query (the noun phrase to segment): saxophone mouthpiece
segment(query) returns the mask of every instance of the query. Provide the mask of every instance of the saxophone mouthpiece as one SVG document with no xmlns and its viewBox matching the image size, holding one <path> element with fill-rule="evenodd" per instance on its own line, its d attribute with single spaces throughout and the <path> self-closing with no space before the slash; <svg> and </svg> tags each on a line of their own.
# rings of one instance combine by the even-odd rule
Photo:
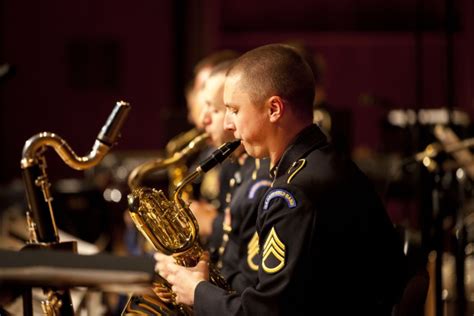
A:
<svg viewBox="0 0 474 316">
<path fill-rule="evenodd" d="M 107 145 L 111 147 L 111 146 L 115 145 L 120 134 L 120 131 L 126 119 L 131 108 L 130 104 L 128 102 L 120 101 L 116 103 L 116 105 L 97 137 L 98 140 Z"/>
<path fill-rule="evenodd" d="M 218 164 L 222 162 L 233 152 L 238 148 L 241 142 L 239 139 L 234 141 L 228 142 L 223 144 L 211 154 L 209 158 L 202 162 L 197 168 L 198 169 L 205 173 L 214 167 Z"/>
</svg>

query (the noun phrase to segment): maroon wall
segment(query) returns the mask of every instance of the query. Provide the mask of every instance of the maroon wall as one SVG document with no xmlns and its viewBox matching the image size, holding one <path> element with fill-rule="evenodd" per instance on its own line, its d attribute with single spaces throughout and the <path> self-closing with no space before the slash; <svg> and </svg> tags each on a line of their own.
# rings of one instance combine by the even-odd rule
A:
<svg viewBox="0 0 474 316">
<path fill-rule="evenodd" d="M 445 24 L 445 1 L 378 0 L 258 1 L 202 0 L 175 1 L 171 0 L 130 2 L 109 0 L 72 2 L 56 1 L 18 1 L 2 0 L 1 4 L 0 45 L 0 63 L 8 62 L 16 67 L 16 76 L 0 81 L 0 141 L 2 152 L 0 163 L 0 181 L 5 182 L 19 175 L 19 163 L 23 144 L 31 136 L 41 131 L 52 131 L 63 137 L 80 156 L 90 150 L 96 135 L 117 100 L 123 99 L 131 102 L 133 109 L 123 131 L 123 138 L 115 150 L 146 149 L 159 149 L 177 132 L 188 128 L 182 94 L 184 82 L 196 60 L 215 49 L 231 48 L 243 51 L 265 43 L 295 39 L 303 40 L 324 57 L 327 65 L 325 81 L 329 101 L 334 107 L 352 112 L 353 124 L 350 136 L 353 146 L 368 146 L 377 150 L 381 142 L 380 123 L 387 111 L 386 105 L 399 108 L 437 107 L 449 105 L 447 97 L 447 70 Z M 474 6 L 470 0 L 455 1 L 454 64 L 454 106 L 473 113 Z M 421 15 L 423 29 L 420 34 L 422 51 L 422 68 L 417 68 L 415 33 Z M 417 69 L 422 69 L 422 87 L 417 86 Z M 416 3 L 424 3 L 423 10 L 417 16 Z M 417 93 L 421 96 L 422 104 L 417 104 Z"/>
<path fill-rule="evenodd" d="M 19 163 L 24 142 L 31 136 L 42 131 L 55 132 L 64 138 L 80 156 L 88 153 L 102 125 L 118 100 L 126 100 L 132 104 L 132 111 L 126 124 L 118 149 L 160 148 L 164 144 L 169 121 L 174 119 L 173 112 L 182 111 L 175 102 L 176 91 L 174 66 L 175 61 L 172 1 L 144 1 L 139 4 L 131 4 L 127 1 L 106 1 L 73 2 L 55 1 L 40 2 L 8 1 L 3 2 L 2 41 L 2 62 L 8 62 L 16 67 L 16 75 L 9 80 L 2 82 L 0 87 L 1 97 L 0 139 L 2 150 L 1 174 L 3 180 L 19 174 Z"/>
</svg>

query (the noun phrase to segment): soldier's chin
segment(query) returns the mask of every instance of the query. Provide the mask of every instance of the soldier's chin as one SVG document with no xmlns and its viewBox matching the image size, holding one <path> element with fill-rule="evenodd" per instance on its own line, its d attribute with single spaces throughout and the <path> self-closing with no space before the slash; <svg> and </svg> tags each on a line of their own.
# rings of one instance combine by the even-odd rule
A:
<svg viewBox="0 0 474 316">
<path fill-rule="evenodd" d="M 263 153 L 259 150 L 253 146 L 249 145 L 248 143 L 243 140 L 241 142 L 243 145 L 247 154 L 254 158 L 264 158 Z"/>
</svg>

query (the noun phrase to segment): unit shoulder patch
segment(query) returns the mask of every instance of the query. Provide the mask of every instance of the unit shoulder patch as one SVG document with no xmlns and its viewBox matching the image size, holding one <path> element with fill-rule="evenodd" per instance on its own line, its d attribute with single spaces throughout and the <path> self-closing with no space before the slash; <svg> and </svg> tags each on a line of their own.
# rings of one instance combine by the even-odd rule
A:
<svg viewBox="0 0 474 316">
<path fill-rule="evenodd" d="M 263 187 L 270 187 L 271 185 L 271 181 L 267 180 L 261 180 L 256 182 L 250 187 L 248 197 L 249 199 L 253 199 L 255 197 L 258 190 Z"/>
<path fill-rule="evenodd" d="M 296 207 L 296 200 L 293 195 L 289 192 L 285 190 L 281 189 L 274 189 L 270 191 L 266 195 L 265 199 L 263 209 L 267 210 L 271 201 L 272 200 L 276 198 L 280 198 L 284 199 L 290 209 Z"/>
</svg>

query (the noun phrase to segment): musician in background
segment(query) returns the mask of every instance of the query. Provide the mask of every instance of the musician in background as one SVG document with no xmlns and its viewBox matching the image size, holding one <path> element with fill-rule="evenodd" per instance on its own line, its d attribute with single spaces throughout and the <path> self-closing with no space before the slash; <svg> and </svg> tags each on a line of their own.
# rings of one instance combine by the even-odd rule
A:
<svg viewBox="0 0 474 316">
<path fill-rule="evenodd" d="M 212 224 L 214 219 L 221 210 L 220 208 L 224 201 L 224 195 L 220 193 L 219 176 L 220 178 L 219 168 L 215 168 L 193 183 L 192 191 L 193 211 L 200 225 L 200 237 L 203 243 L 207 245 L 207 240 L 212 230 Z M 223 50 L 214 52 L 203 58 L 196 64 L 193 70 L 193 77 L 186 86 L 185 91 L 188 113 L 188 120 L 198 132 L 203 132 L 204 128 L 202 123 L 201 114 L 203 106 L 203 97 L 202 90 L 204 82 L 208 77 L 214 66 L 222 62 L 234 59 L 238 54 L 231 50 Z M 144 241 L 131 220 L 128 212 L 124 212 L 124 221 L 126 225 L 125 234 L 125 244 L 129 253 L 137 255 L 143 253 L 143 243 Z M 205 159 L 215 148 L 210 144 L 195 154 L 188 157 L 184 163 L 188 170 L 194 170 L 198 163 Z M 187 132 L 182 132 L 184 133 L 176 136 L 168 142 L 167 149 L 169 157 L 181 149 L 188 144 L 190 140 L 183 142 L 182 137 L 177 141 L 179 137 Z M 178 148 L 174 145 L 180 144 Z"/>
<path fill-rule="evenodd" d="M 224 100 L 226 106 L 225 127 L 241 140 L 247 153 L 256 158 L 269 157 L 273 182 L 259 206 L 256 228 L 259 241 L 258 278 L 256 283 L 239 294 L 229 293 L 207 281 L 209 277 L 206 255 L 195 267 L 187 268 L 172 263 L 158 261 L 157 271 L 173 285 L 177 301 L 194 306 L 195 315 L 297 315 L 306 313 L 344 315 L 353 314 L 376 315 L 391 315 L 392 306 L 397 302 L 405 283 L 405 260 L 400 240 L 372 184 L 350 159 L 337 153 L 318 126 L 313 124 L 314 77 L 307 63 L 292 47 L 279 44 L 271 44 L 254 49 L 239 57 L 228 72 L 225 83 Z"/>
<path fill-rule="evenodd" d="M 223 235 L 222 224 L 225 205 L 225 195 L 228 190 L 229 180 L 233 175 L 235 169 L 239 166 L 230 160 L 226 160 L 221 165 L 214 168 L 205 174 L 202 179 L 195 181 L 193 185 L 193 195 L 190 207 L 199 224 L 199 233 L 201 241 L 205 247 L 210 249 L 215 256 L 213 258 L 217 261 L 217 248 L 221 245 Z M 188 85 L 186 96 L 188 108 L 188 120 L 198 128 L 204 131 L 204 125 L 203 110 L 206 105 L 206 101 L 215 97 L 208 94 L 208 89 L 204 89 L 207 80 L 215 67 L 221 64 L 229 63 L 237 58 L 239 54 L 235 51 L 226 49 L 213 52 L 199 61 L 194 68 L 194 78 Z M 190 163 L 190 170 L 193 170 L 196 165 L 204 159 L 218 146 L 222 144 L 214 140 L 210 140 L 207 148 L 201 150 L 199 154 L 194 157 Z"/>
<path fill-rule="evenodd" d="M 247 154 L 241 145 L 234 153 L 226 167 L 227 172 L 223 175 L 231 175 L 227 179 L 221 178 L 228 181 L 228 190 L 224 192 L 226 197 L 223 215 L 214 219 L 212 234 L 208 245 L 212 259 L 221 270 L 223 275 L 234 290 L 239 292 L 256 282 L 258 266 L 257 258 L 258 250 L 255 225 L 257 216 L 258 205 L 264 194 L 271 184 L 269 174 L 269 160 L 254 159 Z M 223 91 L 226 72 L 230 66 L 231 62 L 224 62 L 215 67 L 206 81 L 203 88 L 204 102 L 205 103 L 202 115 L 202 120 L 205 130 L 210 136 L 211 141 L 214 147 L 234 139 L 233 133 L 224 129 L 225 106 L 223 100 Z"/>
<path fill-rule="evenodd" d="M 219 224 L 214 230 L 213 223 L 216 217 L 222 217 L 229 177 L 231 177 L 234 165 L 226 161 L 222 166 L 218 166 L 207 173 L 202 178 L 195 181 L 193 185 L 192 210 L 197 220 L 200 227 L 200 236 L 202 243 L 206 246 L 213 241 L 210 240 L 212 231 L 215 230 L 215 238 L 213 247 L 221 241 L 219 236 L 223 235 Z M 208 55 L 199 61 L 194 68 L 194 77 L 187 86 L 186 92 L 186 96 L 188 111 L 188 119 L 197 129 L 204 130 L 202 113 L 207 98 L 204 84 L 216 65 L 234 60 L 239 54 L 232 50 L 219 50 Z M 194 170 L 194 167 L 203 160 L 220 144 L 210 141 L 209 146 L 203 150 L 190 161 L 190 170 Z"/>
<path fill-rule="evenodd" d="M 188 111 L 188 121 L 194 126 L 199 129 L 203 129 L 203 125 L 201 117 L 201 113 L 204 106 L 201 93 L 204 84 L 212 71 L 213 67 L 223 62 L 235 59 L 239 54 L 237 52 L 230 50 L 221 50 L 212 53 L 201 59 L 195 66 L 193 70 L 193 78 L 188 83 L 185 89 L 186 102 Z"/>
</svg>

